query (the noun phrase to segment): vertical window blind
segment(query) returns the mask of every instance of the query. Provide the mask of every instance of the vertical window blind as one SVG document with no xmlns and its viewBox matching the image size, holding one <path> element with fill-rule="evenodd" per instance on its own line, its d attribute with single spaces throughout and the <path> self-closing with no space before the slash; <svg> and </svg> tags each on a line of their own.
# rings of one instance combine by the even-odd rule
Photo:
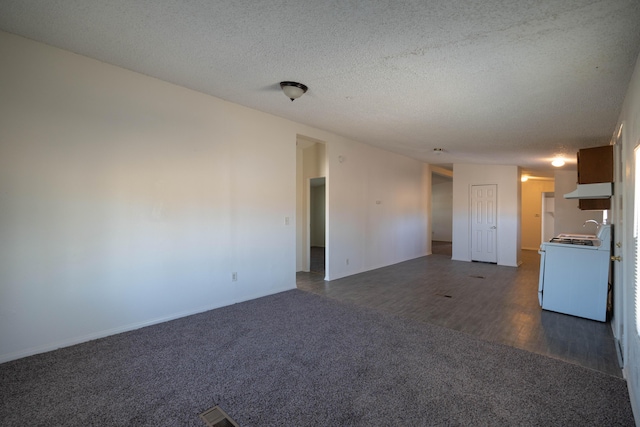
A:
<svg viewBox="0 0 640 427">
<path fill-rule="evenodd" d="M 639 245 L 640 243 L 639 235 L 640 231 L 640 175 L 639 171 L 640 161 L 640 146 L 637 146 L 634 150 L 634 223 L 634 231 L 633 236 L 634 240 L 633 244 L 634 250 L 633 258 L 634 272 L 634 279 L 635 307 L 634 314 L 636 326 L 636 333 L 640 336 L 640 264 L 639 266 L 640 261 L 638 255 L 640 251 Z"/>
</svg>

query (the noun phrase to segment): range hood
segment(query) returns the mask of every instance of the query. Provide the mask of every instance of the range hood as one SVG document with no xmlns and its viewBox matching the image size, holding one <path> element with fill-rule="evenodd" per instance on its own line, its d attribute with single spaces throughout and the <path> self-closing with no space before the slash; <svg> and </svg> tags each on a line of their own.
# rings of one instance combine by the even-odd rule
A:
<svg viewBox="0 0 640 427">
<path fill-rule="evenodd" d="M 578 184 L 577 189 L 570 193 L 564 194 L 564 199 L 595 199 L 608 198 L 612 196 L 612 183 L 608 182 L 606 183 L 584 184 Z"/>
</svg>

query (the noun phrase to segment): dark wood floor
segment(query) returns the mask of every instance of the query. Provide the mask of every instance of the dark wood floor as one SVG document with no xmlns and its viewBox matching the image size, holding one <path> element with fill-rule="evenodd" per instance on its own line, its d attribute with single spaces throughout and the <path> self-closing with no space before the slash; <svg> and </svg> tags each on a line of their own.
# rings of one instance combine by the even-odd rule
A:
<svg viewBox="0 0 640 427">
<path fill-rule="evenodd" d="M 368 272 L 328 282 L 323 280 L 323 274 L 297 272 L 297 287 L 303 290 L 369 307 L 377 310 L 439 325 L 473 335 L 481 339 L 511 346 L 560 359 L 617 376 L 621 376 L 613 336 L 609 324 L 541 310 L 537 298 L 539 256 L 536 251 L 523 251 L 523 264 L 518 268 L 500 266 L 492 264 L 452 261 L 445 248 L 439 253 Z"/>
<path fill-rule="evenodd" d="M 310 272 L 316 273 L 324 275 L 325 273 L 325 248 L 321 247 L 311 246 L 310 249 Z"/>
</svg>

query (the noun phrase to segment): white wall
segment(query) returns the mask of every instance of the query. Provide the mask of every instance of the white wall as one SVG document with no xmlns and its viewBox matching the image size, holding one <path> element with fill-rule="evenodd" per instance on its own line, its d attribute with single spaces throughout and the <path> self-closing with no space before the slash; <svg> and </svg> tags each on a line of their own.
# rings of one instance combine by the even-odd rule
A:
<svg viewBox="0 0 640 427">
<path fill-rule="evenodd" d="M 316 171 L 315 176 L 320 177 L 326 177 L 328 168 L 327 164 L 326 145 L 327 144 L 319 143 L 314 144 L 315 154 L 315 163 L 316 161 L 315 170 Z"/>
<path fill-rule="evenodd" d="M 296 147 L 296 216 L 296 271 L 309 271 L 307 250 L 307 239 L 306 232 L 307 228 L 304 219 L 306 215 L 306 203 L 302 203 L 305 199 L 305 181 L 303 173 L 304 169 L 304 150 L 297 140 Z"/>
<path fill-rule="evenodd" d="M 559 170 L 554 173 L 555 181 L 555 211 L 554 236 L 563 233 L 596 234 L 596 226 L 592 224 L 584 225 L 585 221 L 589 219 L 594 219 L 601 223 L 602 219 L 602 211 L 584 211 L 579 209 L 577 199 L 564 199 L 564 194 L 574 191 L 577 187 L 577 171 L 569 171 Z"/>
<path fill-rule="evenodd" d="M 428 214 L 430 189 L 429 166 L 403 156 L 393 154 L 368 146 L 337 139 L 327 145 L 328 172 L 327 191 L 328 219 L 327 258 L 327 279 L 331 280 L 426 255 L 430 249 L 430 241 L 428 237 Z"/>
<path fill-rule="evenodd" d="M 441 178 L 432 182 L 432 240 L 452 242 L 453 192 L 453 180 L 449 178 Z"/>
<path fill-rule="evenodd" d="M 508 266 L 518 266 L 520 261 L 520 212 L 521 208 L 520 177 L 520 172 L 517 166 L 486 165 L 468 164 L 454 164 L 453 175 L 453 225 L 452 260 L 471 261 L 470 220 L 470 185 L 496 184 L 498 189 L 497 200 L 497 264 Z"/>
<path fill-rule="evenodd" d="M 35 42 L 0 32 L 0 181 L 0 362 L 288 289 L 295 288 L 297 134 L 328 142 L 327 148 L 350 155 L 347 165 L 359 165 L 355 170 L 329 158 L 323 168 L 337 170 L 335 184 L 326 188 L 334 225 L 333 242 L 357 261 L 341 274 L 357 273 L 370 265 L 366 253 L 371 243 L 370 234 L 382 233 L 389 239 L 376 262 L 386 265 L 424 254 L 426 212 L 420 163 L 311 128 Z M 384 207 L 390 211 L 385 218 L 365 220 L 370 200 L 357 197 L 376 167 L 381 167 Z M 238 282 L 231 282 L 231 272 L 238 272 Z"/>
<path fill-rule="evenodd" d="M 542 217 L 541 238 L 541 242 L 548 242 L 555 236 L 554 232 L 555 222 L 555 194 L 552 192 L 543 192 L 541 196 L 542 202 Z"/>
<path fill-rule="evenodd" d="M 176 86 L 11 35 L 0 33 L 0 94 L 0 179 L 2 252 L 0 258 L 0 360 L 6 360 L 103 335 L 296 287 L 295 286 L 295 228 L 285 225 L 284 218 L 295 214 L 295 126 L 291 123 Z M 238 272 L 238 282 L 231 282 L 231 272 Z"/>
<path fill-rule="evenodd" d="M 522 249 L 533 250 L 538 250 L 542 239 L 542 219 L 543 215 L 542 208 L 542 192 L 554 192 L 554 182 L 545 180 L 530 179 L 525 182 L 521 183 L 522 189 L 522 207 L 521 230 L 521 241 Z"/>
</svg>

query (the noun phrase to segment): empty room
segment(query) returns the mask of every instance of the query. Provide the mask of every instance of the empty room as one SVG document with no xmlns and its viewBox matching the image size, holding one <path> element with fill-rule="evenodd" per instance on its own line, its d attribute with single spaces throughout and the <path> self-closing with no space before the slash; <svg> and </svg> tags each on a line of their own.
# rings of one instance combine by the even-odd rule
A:
<svg viewBox="0 0 640 427">
<path fill-rule="evenodd" d="M 0 425 L 226 426 L 635 425 L 640 419 L 640 294 L 638 279 L 640 100 L 640 4 L 633 0 L 573 0 L 568 2 L 374 1 L 135 1 L 6 0 L 0 3 Z"/>
</svg>

